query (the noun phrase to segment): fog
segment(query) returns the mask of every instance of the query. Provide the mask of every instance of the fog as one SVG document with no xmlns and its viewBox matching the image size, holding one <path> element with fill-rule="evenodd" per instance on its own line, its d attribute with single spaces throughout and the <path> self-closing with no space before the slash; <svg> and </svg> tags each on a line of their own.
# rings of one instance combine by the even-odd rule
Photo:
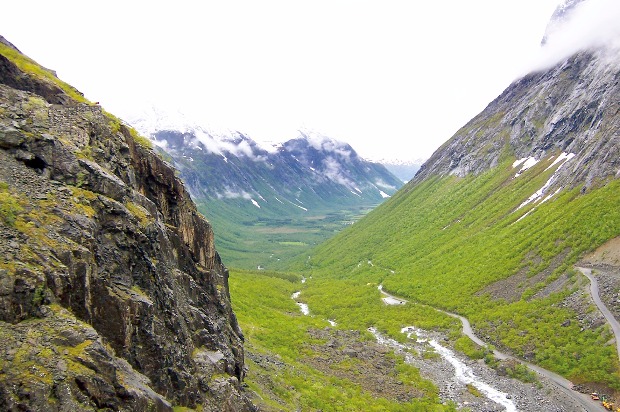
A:
<svg viewBox="0 0 620 412">
<path fill-rule="evenodd" d="M 578 4 L 558 21 L 548 27 L 546 35 L 546 41 L 525 71 L 544 70 L 568 58 L 579 51 L 588 50 L 599 50 L 603 49 L 614 51 L 620 50 L 620 2 L 616 0 L 587 0 Z"/>
</svg>

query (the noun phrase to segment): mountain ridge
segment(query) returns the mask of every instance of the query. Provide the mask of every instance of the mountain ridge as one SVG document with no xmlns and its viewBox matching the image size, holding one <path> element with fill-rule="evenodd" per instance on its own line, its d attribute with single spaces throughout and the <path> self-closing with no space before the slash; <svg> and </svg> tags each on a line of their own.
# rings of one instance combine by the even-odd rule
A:
<svg viewBox="0 0 620 412">
<path fill-rule="evenodd" d="M 377 201 L 396 191 L 401 183 L 382 166 L 361 159 L 350 145 L 323 136 L 317 137 L 301 133 L 299 137 L 283 143 L 271 151 L 265 150 L 249 137 L 237 131 L 226 136 L 212 135 L 202 129 L 195 129 L 187 132 L 164 130 L 156 132 L 152 135 L 153 142 L 168 152 L 179 169 L 194 196 L 199 199 L 211 197 L 221 198 L 226 197 L 227 188 L 237 190 L 229 195 L 250 193 L 264 205 L 268 193 L 261 193 L 257 186 L 269 186 L 271 197 L 285 197 L 290 203 L 294 203 L 309 192 L 315 195 L 304 202 L 326 202 L 328 193 L 338 193 L 350 199 L 365 198 Z M 195 170 L 200 161 L 209 169 L 217 169 L 220 179 L 203 186 L 200 182 L 200 173 Z M 235 179 L 225 180 L 226 174 L 239 174 Z M 212 176 L 207 173 L 203 178 L 208 179 Z M 256 176 L 261 176 L 262 182 L 257 181 Z M 280 188 L 275 187 L 278 182 L 282 184 Z M 292 190 L 288 190 L 295 185 L 300 186 Z M 255 167 L 262 170 L 254 172 Z"/>
<path fill-rule="evenodd" d="M 572 153 L 576 155 L 569 166 L 562 170 L 557 180 L 548 190 L 553 190 L 562 185 L 570 188 L 583 183 L 585 190 L 606 179 L 618 177 L 618 171 L 614 156 L 618 155 L 617 130 L 619 119 L 610 101 L 618 92 L 617 71 L 620 63 L 609 59 L 610 53 L 604 50 L 582 52 L 546 71 L 530 74 L 515 82 L 447 142 L 424 164 L 414 180 L 419 182 L 433 175 L 454 175 L 463 177 L 471 173 L 478 174 L 496 165 L 506 149 L 517 158 L 532 158 L 537 161 L 561 153 Z M 481 139 L 476 136 L 484 130 L 485 136 L 490 136 L 482 150 L 472 148 Z M 594 164 L 590 161 L 599 150 L 608 154 Z M 541 100 L 535 100 L 539 96 L 546 96 Z M 519 102 L 516 107 L 511 107 L 515 102 Z"/>
<path fill-rule="evenodd" d="M 267 150 L 261 147 L 250 137 L 239 132 L 225 134 L 215 133 L 204 128 L 194 127 L 185 132 L 161 130 L 150 135 L 153 142 L 175 166 L 200 210 L 215 225 L 218 239 L 218 250 L 231 266 L 246 268 L 273 268 L 292 254 L 301 253 L 308 247 L 332 235 L 335 231 L 349 224 L 396 192 L 404 184 L 383 166 L 362 159 L 350 145 L 315 132 L 304 131 L 297 137 Z"/>
</svg>

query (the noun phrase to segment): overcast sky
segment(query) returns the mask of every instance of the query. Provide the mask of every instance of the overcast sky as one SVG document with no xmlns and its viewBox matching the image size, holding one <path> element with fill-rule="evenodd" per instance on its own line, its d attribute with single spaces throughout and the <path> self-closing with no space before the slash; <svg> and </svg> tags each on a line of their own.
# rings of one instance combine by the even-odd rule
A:
<svg viewBox="0 0 620 412">
<path fill-rule="evenodd" d="M 33 59 L 57 72 L 59 77 L 77 87 L 92 101 L 99 101 L 104 108 L 124 118 L 153 106 L 182 111 L 203 125 L 241 130 L 257 141 L 282 141 L 297 137 L 299 128 L 312 129 L 350 144 L 365 158 L 417 159 L 427 157 L 528 68 L 540 45 L 547 23 L 560 0 L 455 0 L 431 1 L 390 0 L 172 1 L 34 1 L 22 0 L 3 3 L 0 19 L 0 33 Z"/>
</svg>

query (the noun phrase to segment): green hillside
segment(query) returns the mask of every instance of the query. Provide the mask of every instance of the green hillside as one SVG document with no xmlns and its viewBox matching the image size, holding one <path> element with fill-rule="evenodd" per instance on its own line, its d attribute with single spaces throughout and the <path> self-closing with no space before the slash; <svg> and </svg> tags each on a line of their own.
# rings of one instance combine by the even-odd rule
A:
<svg viewBox="0 0 620 412">
<path fill-rule="evenodd" d="M 546 183 L 559 166 L 552 164 L 553 156 L 549 156 L 515 179 L 514 158 L 506 150 L 500 165 L 479 176 L 431 178 L 416 184 L 410 184 L 359 222 L 316 248 L 309 259 L 298 262 L 298 269 L 308 271 L 317 281 L 309 284 L 304 294 L 308 303 L 328 315 L 339 310 L 339 300 L 326 296 L 325 289 L 339 290 L 341 284 L 382 283 L 386 290 L 408 299 L 461 314 L 469 318 L 481 336 L 486 336 L 498 346 L 559 373 L 576 382 L 602 382 L 620 390 L 620 381 L 615 346 L 608 344 L 611 334 L 606 325 L 587 325 L 578 316 L 579 312 L 591 310 L 591 304 L 577 292 L 584 279 L 572 268 L 582 255 L 620 234 L 620 183 L 614 179 L 584 194 L 578 189 L 564 190 L 542 203 L 519 206 Z M 353 305 L 346 310 L 355 312 L 359 309 Z M 313 288 L 323 288 L 322 293 L 314 293 Z"/>
</svg>

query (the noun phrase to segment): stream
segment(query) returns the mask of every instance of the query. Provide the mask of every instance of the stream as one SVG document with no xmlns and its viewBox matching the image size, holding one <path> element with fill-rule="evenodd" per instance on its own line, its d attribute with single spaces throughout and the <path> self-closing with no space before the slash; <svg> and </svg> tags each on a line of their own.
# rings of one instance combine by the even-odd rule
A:
<svg viewBox="0 0 620 412">
<path fill-rule="evenodd" d="M 475 411 L 535 412 L 544 410 L 550 412 L 579 411 L 604 411 L 601 405 L 591 400 L 587 395 L 571 390 L 572 384 L 561 376 L 498 351 L 493 352 L 498 359 L 514 359 L 524 364 L 544 379 L 540 381 L 541 387 L 521 382 L 511 378 L 500 376 L 493 370 L 475 361 L 464 361 L 451 350 L 439 343 L 442 336 L 410 326 L 400 331 L 407 335 L 411 343 L 403 344 L 383 335 L 375 328 L 368 329 L 375 337 L 378 343 L 403 355 L 406 363 L 414 366 L 440 386 L 440 395 L 443 399 L 457 402 L 460 407 L 468 407 Z M 461 320 L 464 333 L 482 346 L 487 345 L 475 335 L 466 319 L 458 315 L 441 311 Z M 384 304 L 393 306 L 407 304 L 408 301 L 388 294 L 379 286 Z M 291 297 L 299 307 L 303 315 L 310 315 L 309 305 L 298 301 L 302 291 L 296 291 Z M 438 363 L 438 359 L 426 358 L 415 354 L 434 353 L 442 361 Z M 471 386 L 481 394 L 473 395 L 468 392 Z M 334 320 L 326 320 L 333 326 L 337 325 Z"/>
<path fill-rule="evenodd" d="M 489 399 L 497 403 L 505 408 L 506 412 L 516 412 L 517 409 L 514 403 L 509 399 L 507 394 L 500 391 L 483 381 L 474 374 L 473 370 L 457 358 L 451 350 L 441 345 L 435 339 L 428 339 L 424 337 L 424 332 L 414 327 L 404 327 L 401 332 L 407 334 L 407 338 L 414 339 L 419 343 L 428 342 L 430 346 L 434 348 L 437 353 L 454 367 L 456 380 L 466 385 L 471 385 L 475 387 Z M 391 295 L 383 291 L 382 284 L 377 287 L 383 296 L 382 299 L 385 304 L 390 305 L 405 305 L 407 301 Z M 370 331 L 379 339 L 376 331 Z M 481 340 L 476 339 L 478 344 L 484 344 Z M 464 327 L 470 323 L 463 322 Z"/>
<path fill-rule="evenodd" d="M 428 338 L 423 330 L 410 326 L 402 329 L 401 332 L 406 334 L 408 338 L 419 344 L 428 344 L 446 361 L 454 367 L 454 380 L 465 385 L 471 385 L 480 391 L 485 397 L 503 407 L 506 412 L 517 412 L 518 410 L 513 401 L 509 399 L 509 395 L 496 389 L 483 381 L 474 373 L 472 369 L 463 362 L 457 358 L 454 352 L 438 343 L 436 339 Z M 404 344 L 400 343 L 379 333 L 377 329 L 373 328 L 367 329 L 374 335 L 378 343 L 405 354 L 405 361 L 410 364 L 414 364 L 413 358 L 410 352 L 420 349 Z"/>
<path fill-rule="evenodd" d="M 413 327 L 406 327 L 401 330 L 402 333 L 406 333 L 408 337 L 419 343 L 428 343 L 437 353 L 454 367 L 454 376 L 457 381 L 474 386 L 490 400 L 504 407 L 506 412 L 518 412 L 515 404 L 509 399 L 507 394 L 496 389 L 481 380 L 476 376 L 471 368 L 457 358 L 451 350 L 441 345 L 434 339 L 426 339 L 424 331 Z M 375 328 L 367 329 L 374 335 L 378 343 L 382 345 L 399 351 L 405 354 L 405 359 L 407 363 L 413 363 L 409 351 L 412 347 L 400 343 L 379 333 Z M 309 305 L 298 301 L 302 291 L 297 291 L 290 296 L 300 308 L 303 315 L 310 315 Z M 401 305 L 407 302 L 394 297 L 388 296 L 383 298 L 384 302 L 391 305 Z M 336 326 L 336 322 L 332 320 L 327 320 L 332 326 Z"/>
<path fill-rule="evenodd" d="M 563 394 L 574 403 L 575 410 L 597 412 L 606 410 L 600 404 L 594 401 L 587 395 L 572 390 L 573 385 L 570 381 L 555 373 L 510 355 L 494 350 L 493 353 L 496 358 L 502 360 L 514 360 L 521 363 L 548 381 L 558 392 Z M 438 311 L 460 320 L 463 328 L 462 332 L 480 346 L 487 347 L 488 345 L 477 336 L 474 333 L 468 320 L 462 316 L 435 308 L 432 308 Z M 381 293 L 383 302 L 389 305 L 402 305 L 408 303 L 408 301 L 394 296 L 384 291 L 381 284 L 378 288 Z"/>
<path fill-rule="evenodd" d="M 302 291 L 298 291 L 294 293 L 291 297 L 300 308 L 301 312 L 305 315 L 309 315 L 310 314 L 309 307 L 307 304 L 300 302 L 297 300 L 299 297 Z"/>
</svg>

